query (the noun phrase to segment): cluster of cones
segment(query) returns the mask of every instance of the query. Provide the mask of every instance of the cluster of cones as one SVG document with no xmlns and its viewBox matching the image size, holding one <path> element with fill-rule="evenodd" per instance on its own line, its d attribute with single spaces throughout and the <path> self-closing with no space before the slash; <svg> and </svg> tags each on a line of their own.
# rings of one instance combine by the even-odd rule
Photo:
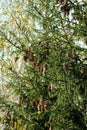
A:
<svg viewBox="0 0 87 130">
<path fill-rule="evenodd" d="M 37 107 L 38 113 L 39 114 L 44 113 L 44 111 L 48 109 L 49 105 L 49 101 L 47 100 L 44 102 L 42 98 L 41 99 L 33 101 L 32 102 L 32 108 Z"/>
<path fill-rule="evenodd" d="M 69 5 L 67 0 L 54 0 L 55 4 L 60 4 L 58 3 L 62 4 L 62 5 L 60 9 L 64 14 L 64 16 L 68 16 L 69 14 L 70 8 L 69 10 Z"/>
</svg>

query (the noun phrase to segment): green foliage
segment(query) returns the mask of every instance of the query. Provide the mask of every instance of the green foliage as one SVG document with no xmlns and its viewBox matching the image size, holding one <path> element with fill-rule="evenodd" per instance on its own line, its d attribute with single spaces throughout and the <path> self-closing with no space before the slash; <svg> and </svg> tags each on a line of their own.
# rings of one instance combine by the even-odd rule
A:
<svg viewBox="0 0 87 130">
<path fill-rule="evenodd" d="M 87 84 L 87 58 L 86 54 L 87 50 L 87 37 L 86 39 L 87 29 L 86 18 L 87 6 L 86 8 L 87 3 L 83 1 L 79 2 L 76 0 L 70 1 L 72 0 L 26 0 L 28 1 L 20 0 L 21 1 L 13 0 L 9 0 L 3 4 L 3 14 L 8 18 L 0 24 L 0 49 L 3 51 L 1 63 L 2 87 L 0 99 L 0 105 L 2 112 L 4 109 L 4 115 L 0 122 L 6 127 L 3 129 L 14 130 L 86 130 L 87 126 L 86 125 L 87 118 L 86 115 L 87 103 L 86 96 L 87 92 L 86 88 Z M 3 92 L 6 90 L 8 92 Z"/>
</svg>

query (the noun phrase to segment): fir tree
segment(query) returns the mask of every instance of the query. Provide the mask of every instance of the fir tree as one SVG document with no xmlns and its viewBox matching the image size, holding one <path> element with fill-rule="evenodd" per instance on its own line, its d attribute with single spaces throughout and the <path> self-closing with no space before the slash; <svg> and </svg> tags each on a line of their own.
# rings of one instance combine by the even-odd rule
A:
<svg viewBox="0 0 87 130">
<path fill-rule="evenodd" d="M 0 36 L 1 62 L 1 70 L 2 82 L 1 87 L 2 87 L 0 99 L 0 107 L 4 114 L 1 118 L 1 122 L 5 127 L 2 129 L 7 130 L 86 130 L 86 122 L 87 120 L 86 115 L 87 103 L 86 97 L 87 73 L 87 59 L 86 55 L 87 51 L 86 47 L 87 41 L 87 13 L 87 2 L 83 1 L 73 0 L 28 0 L 9 0 L 2 2 L 3 8 L 3 13 L 5 18 L 4 22 L 2 21 L 0 25 Z"/>
</svg>

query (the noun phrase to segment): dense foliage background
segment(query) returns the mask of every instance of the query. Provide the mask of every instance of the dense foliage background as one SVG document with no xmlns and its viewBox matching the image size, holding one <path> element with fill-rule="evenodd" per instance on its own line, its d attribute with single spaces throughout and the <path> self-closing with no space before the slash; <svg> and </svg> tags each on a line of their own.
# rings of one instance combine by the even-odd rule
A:
<svg viewBox="0 0 87 130">
<path fill-rule="evenodd" d="M 87 126 L 86 122 L 87 120 L 86 112 L 87 108 L 87 88 L 86 90 L 87 82 L 87 2 L 83 0 L 84 1 L 74 0 L 8 0 L 6 1 L 2 1 L 1 15 L 0 26 L 0 61 L 1 81 L 0 86 L 1 90 L 0 95 L 0 106 L 1 112 L 0 116 L 1 125 L 3 130 L 86 130 Z"/>
</svg>

